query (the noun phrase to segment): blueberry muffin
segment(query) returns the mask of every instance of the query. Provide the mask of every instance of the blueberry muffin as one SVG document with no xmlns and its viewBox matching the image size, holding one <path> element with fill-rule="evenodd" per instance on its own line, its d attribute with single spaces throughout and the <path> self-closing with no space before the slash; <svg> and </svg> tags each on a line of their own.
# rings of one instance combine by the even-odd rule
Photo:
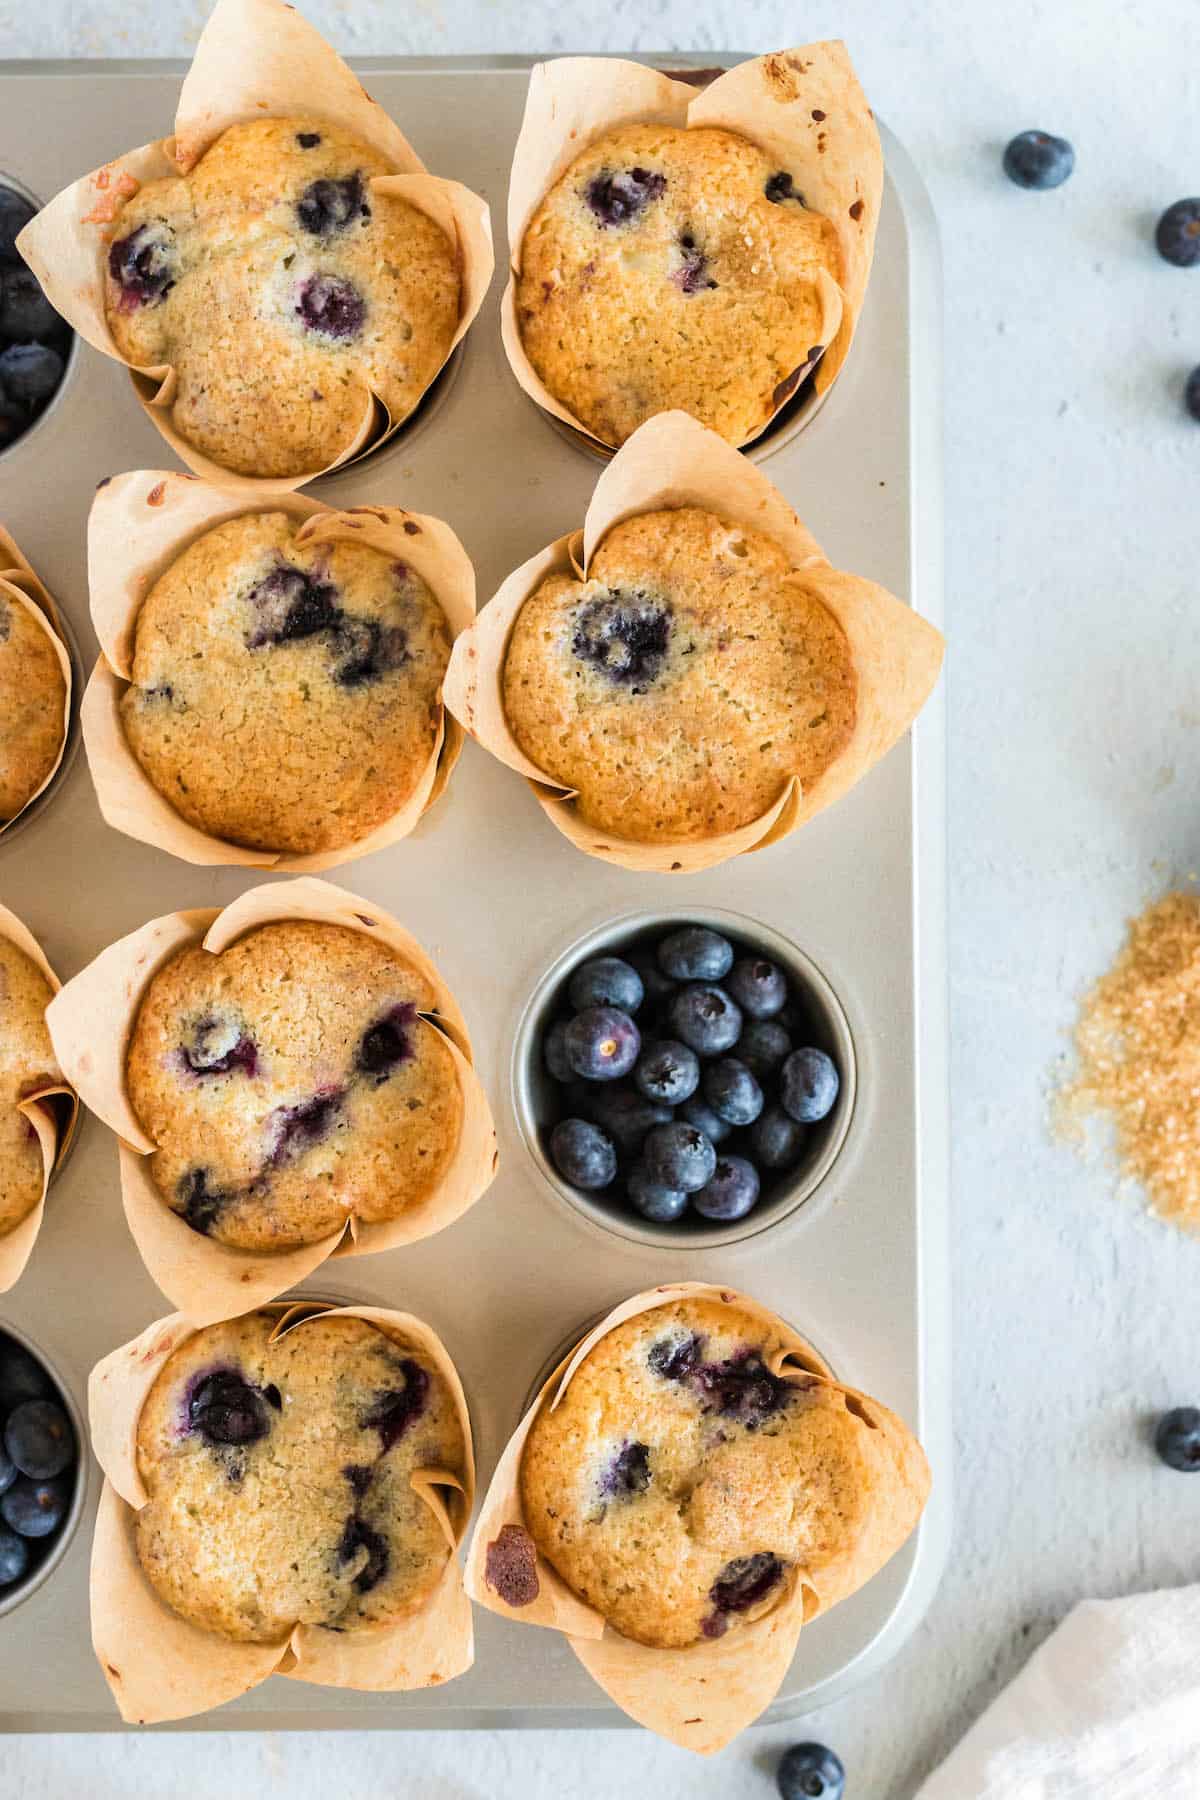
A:
<svg viewBox="0 0 1200 1800">
<path fill-rule="evenodd" d="M 370 192 L 370 180 L 393 172 L 379 154 L 322 121 L 272 117 L 234 126 L 221 135 L 188 175 L 148 183 L 124 205 L 107 258 L 105 306 L 118 353 L 135 366 L 172 365 L 179 379 L 171 408 L 174 427 L 189 443 L 224 467 L 249 476 L 291 477 L 327 466 L 346 448 L 362 418 L 370 388 L 396 423 L 409 416 L 447 356 L 458 321 L 460 288 L 456 248 L 433 221 L 406 201 Z"/>
<path fill-rule="evenodd" d="M 793 776 L 808 790 L 843 750 L 855 726 L 857 679 L 848 642 L 840 625 L 774 541 L 697 508 L 641 514 L 612 528 L 592 558 L 586 582 L 558 573 L 547 578 L 518 613 L 503 668 L 507 720 L 521 749 L 547 776 L 578 793 L 578 810 L 587 823 L 630 840 L 668 843 L 707 838 L 747 825 L 767 811 Z"/>
<path fill-rule="evenodd" d="M 681 1300 L 634 1317 L 605 1336 L 578 1368 L 557 1408 L 540 1411 L 527 1440 L 520 1474 L 526 1524 L 538 1548 L 572 1590 L 626 1637 L 651 1646 L 679 1648 L 741 1628 L 774 1608 L 798 1580 L 815 1580 L 869 1535 L 880 1467 L 864 1442 L 874 1434 L 833 1385 L 790 1365 L 782 1376 L 770 1372 L 781 1353 L 793 1347 L 756 1317 L 715 1300 Z"/>
<path fill-rule="evenodd" d="M 55 765 L 63 745 L 66 690 L 61 666 L 46 631 L 27 610 L 0 591 L 0 826 L 14 818 L 37 793 Z"/>
<path fill-rule="evenodd" d="M 300 921 L 269 924 L 253 930 L 219 955 L 194 947 L 173 957 L 151 978 L 137 1015 L 127 1051 L 127 1088 L 136 1116 L 157 1148 L 150 1161 L 153 1179 L 166 1203 L 194 1229 L 230 1247 L 258 1251 L 292 1249 L 335 1233 L 352 1216 L 364 1222 L 389 1221 L 420 1205 L 438 1183 L 456 1150 L 464 1102 L 447 1039 L 418 1014 L 435 1003 L 427 980 L 392 951 L 361 933 L 335 925 Z"/>
<path fill-rule="evenodd" d="M 44 1167 L 40 1144 L 31 1124 L 17 1108 L 18 1101 L 41 1088 L 61 1081 L 43 1014 L 54 994 L 42 971 L 8 939 L 0 935 L 0 1237 L 14 1228 L 36 1205 L 42 1194 Z"/>
<path fill-rule="evenodd" d="M 549 190 L 524 234 L 515 310 L 524 350 L 547 390 L 603 443 L 618 446 L 649 416 L 675 407 L 686 411 L 737 445 L 763 429 L 800 371 L 823 351 L 819 273 L 840 280 L 840 251 L 833 224 L 808 209 L 792 177 L 752 143 L 726 130 L 631 123 L 606 133 L 589 145 Z"/>
<path fill-rule="evenodd" d="M 132 684 L 121 699 L 122 724 L 130 747 L 152 784 L 189 823 L 210 835 L 250 848 L 300 854 L 340 849 L 365 836 L 405 805 L 430 760 L 438 728 L 441 686 L 451 646 L 444 616 L 423 580 L 409 565 L 363 545 L 297 543 L 297 523 L 274 511 L 230 520 L 196 540 L 154 585 L 137 615 Z"/>
<path fill-rule="evenodd" d="M 276 1316 L 256 1312 L 198 1332 L 170 1356 L 150 1391 L 137 1428 L 137 1464 L 150 1500 L 136 1515 L 136 1549 L 142 1567 L 164 1603 L 194 1625 L 238 1642 L 281 1642 L 298 1623 L 344 1631 L 391 1622 L 417 1609 L 435 1588 L 451 1552 L 432 1512 L 410 1485 L 414 1471 L 437 1468 L 464 1475 L 467 1450 L 454 1399 L 428 1357 L 361 1319 L 313 1317 L 271 1342 Z"/>
</svg>

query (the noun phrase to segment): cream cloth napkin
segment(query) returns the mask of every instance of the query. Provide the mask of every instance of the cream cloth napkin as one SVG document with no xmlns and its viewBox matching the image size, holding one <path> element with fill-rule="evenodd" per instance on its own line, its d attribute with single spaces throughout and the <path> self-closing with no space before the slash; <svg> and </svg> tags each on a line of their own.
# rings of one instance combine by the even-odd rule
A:
<svg viewBox="0 0 1200 1800">
<path fill-rule="evenodd" d="M 946 1762 L 921 1787 L 914 1800 L 1187 1800 L 1200 1800 L 1200 1585 L 1107 1601 L 1088 1601 L 1077 1606 L 965 1736 Z"/>
</svg>

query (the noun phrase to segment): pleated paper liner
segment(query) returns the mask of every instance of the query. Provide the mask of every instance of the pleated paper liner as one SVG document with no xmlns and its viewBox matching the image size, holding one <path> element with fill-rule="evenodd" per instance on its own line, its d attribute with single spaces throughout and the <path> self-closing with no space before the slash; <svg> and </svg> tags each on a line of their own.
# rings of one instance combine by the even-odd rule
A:
<svg viewBox="0 0 1200 1800">
<path fill-rule="evenodd" d="M 236 474 L 199 451 L 174 429 L 171 414 L 177 380 L 172 366 L 135 367 L 119 355 L 108 325 L 105 304 L 105 262 L 125 200 L 148 182 L 186 175 L 227 127 L 265 117 L 314 116 L 328 120 L 390 161 L 396 173 L 368 180 L 370 192 L 407 201 L 431 219 L 454 246 L 460 279 L 460 316 L 443 368 L 481 308 L 494 268 L 489 211 L 483 200 L 459 183 L 430 175 L 397 126 L 369 95 L 329 44 L 285 0 L 217 0 L 182 86 L 173 137 L 133 149 L 61 191 L 20 234 L 18 247 L 56 309 L 91 345 L 129 368 L 136 398 L 183 464 L 220 486 L 254 497 L 289 493 L 387 440 L 406 422 L 390 419 L 380 398 L 363 382 L 360 425 L 327 466 L 285 478 Z"/>
<path fill-rule="evenodd" d="M 883 188 L 883 162 L 877 128 L 843 42 L 833 40 L 782 51 L 739 64 L 701 88 L 634 62 L 598 57 L 567 57 L 534 66 L 511 172 L 507 216 L 511 267 L 501 307 L 503 345 L 517 383 L 535 404 L 605 453 L 612 451 L 546 389 L 524 351 L 516 314 L 516 288 L 525 233 L 543 197 L 588 144 L 618 126 L 644 122 L 694 128 L 722 128 L 759 146 L 793 176 L 809 210 L 827 217 L 836 231 L 843 266 L 840 284 L 822 272 L 819 283 L 823 314 L 818 353 L 779 385 L 771 418 L 752 435 L 762 434 L 811 372 L 819 395 L 830 387 L 848 352 L 867 290 Z"/>
<path fill-rule="evenodd" d="M 9 533 L 0 524 L 0 593 L 7 602 L 27 614 L 44 634 L 50 643 L 62 675 L 64 688 L 62 736 L 57 757 L 38 787 L 11 819 L 0 821 L 0 837 L 20 820 L 40 797 L 46 793 L 62 766 L 70 735 L 74 679 L 70 655 L 62 635 L 62 619 L 55 602 Z"/>
<path fill-rule="evenodd" d="M 792 1327 L 737 1290 L 700 1283 L 675 1283 L 637 1294 L 610 1312 L 553 1372 L 503 1452 L 481 1507 L 467 1559 L 466 1590 L 473 1600 L 508 1619 L 564 1632 L 574 1654 L 612 1701 L 633 1720 L 684 1748 L 708 1755 L 724 1747 L 768 1707 L 790 1666 L 804 1624 L 857 1590 L 902 1546 L 918 1522 L 929 1490 L 928 1466 L 918 1443 L 895 1415 L 870 1398 L 824 1376 L 820 1361 Z M 871 1460 L 879 1502 L 866 1533 L 825 1571 L 799 1570 L 789 1591 L 772 1610 L 723 1637 L 672 1650 L 651 1648 L 623 1637 L 607 1625 L 602 1615 L 575 1595 L 540 1554 L 525 1522 L 520 1489 L 521 1463 L 528 1434 L 542 1406 L 555 1406 L 578 1368 L 601 1339 L 629 1319 L 680 1300 L 701 1298 L 724 1303 L 762 1322 L 790 1347 L 767 1360 L 773 1373 L 792 1371 L 846 1396 L 847 1407 L 863 1422 L 862 1450 Z M 505 1534 L 510 1556 L 521 1558 L 532 1599 L 520 1606 L 509 1605 L 487 1581 L 488 1550 Z"/>
<path fill-rule="evenodd" d="M 210 835 L 185 821 L 145 773 L 131 749 L 122 724 L 119 704 L 131 680 L 137 616 L 152 587 L 193 541 L 229 519 L 266 508 L 248 505 L 245 494 L 220 490 L 191 476 L 163 471 L 136 471 L 112 477 L 97 493 L 89 517 L 88 552 L 92 620 L 103 650 L 82 699 L 82 727 L 87 757 L 102 814 L 110 826 L 192 864 L 207 866 L 234 865 L 294 873 L 324 871 L 393 845 L 409 835 L 445 790 L 464 743 L 460 726 L 442 707 L 430 756 L 407 802 L 389 819 L 358 840 L 335 849 L 305 855 L 250 849 Z M 476 608 L 474 570 L 457 536 L 442 520 L 392 507 L 366 506 L 337 510 L 301 495 L 284 494 L 270 502 L 270 510 L 283 512 L 300 524 L 298 543 L 355 543 L 407 563 L 424 579 L 443 611 L 451 640 L 474 621 Z"/>
<path fill-rule="evenodd" d="M 331 1257 L 351 1257 L 396 1248 L 436 1233 L 466 1212 L 490 1185 L 499 1159 L 489 1104 L 473 1065 L 470 1039 L 458 1004 L 425 951 L 393 917 L 373 904 L 311 876 L 249 889 L 222 911 L 207 909 L 166 914 L 110 946 L 67 984 L 47 1012 L 56 1055 L 86 1103 L 118 1136 L 122 1199 L 129 1228 L 150 1275 L 164 1293 L 195 1325 L 236 1317 L 298 1284 Z M 199 945 L 216 955 L 265 923 L 307 919 L 367 934 L 399 955 L 425 983 L 429 998 L 417 1015 L 421 1030 L 440 1030 L 455 1067 L 463 1102 L 458 1145 L 438 1185 L 421 1203 L 390 1222 L 362 1222 L 353 1219 L 319 1242 L 275 1253 L 233 1249 L 192 1229 L 166 1202 L 152 1180 L 147 1159 L 156 1147 L 141 1128 L 126 1091 L 125 1054 L 144 992 L 157 970 L 183 949 Z"/>
<path fill-rule="evenodd" d="M 43 1167 L 41 1195 L 29 1213 L 0 1238 L 0 1293 L 8 1292 L 18 1281 L 30 1258 L 43 1222 L 48 1188 L 72 1146 L 80 1120 L 79 1100 L 72 1087 L 63 1081 L 36 1090 L 17 1103 L 17 1110 L 24 1116 L 37 1136 Z M 36 939 L 19 918 L 0 904 L 0 937 L 6 938 L 33 962 L 56 995 L 62 987 Z"/>
<path fill-rule="evenodd" d="M 945 649 L 939 632 L 901 601 L 870 580 L 833 569 L 814 538 L 766 476 L 717 435 L 679 411 L 656 415 L 632 434 L 598 479 L 581 531 L 560 538 L 514 572 L 455 644 L 445 684 L 446 705 L 467 731 L 498 759 L 527 780 L 546 816 L 579 850 L 632 871 L 692 873 L 780 841 L 847 792 L 905 734 L 933 689 Z M 524 603 L 549 575 L 560 572 L 586 580 L 592 557 L 607 532 L 625 519 L 658 509 L 696 506 L 775 539 L 846 633 L 858 680 L 857 715 L 852 737 L 840 755 L 807 792 L 793 779 L 766 812 L 744 827 L 708 838 L 650 843 L 624 838 L 590 825 L 579 813 L 574 792 L 557 784 L 521 751 L 506 717 L 503 692 L 504 667 L 513 626 Z"/>
<path fill-rule="evenodd" d="M 93 1648 L 124 1721 L 143 1725 L 191 1716 L 234 1699 L 275 1674 L 325 1686 L 380 1691 L 405 1691 L 439 1684 L 465 1672 L 473 1662 L 472 1616 L 456 1555 L 474 1504 L 474 1466 L 469 1415 L 460 1379 L 444 1345 L 428 1325 L 406 1313 L 360 1305 L 337 1307 L 306 1300 L 301 1306 L 282 1301 L 260 1309 L 280 1315 L 275 1337 L 320 1316 L 359 1318 L 427 1356 L 443 1378 L 457 1408 L 466 1450 L 463 1474 L 437 1469 L 415 1471 L 411 1483 L 433 1512 L 446 1539 L 449 1559 L 438 1585 L 424 1604 L 395 1623 L 342 1632 L 319 1626 L 297 1625 L 284 1641 L 266 1645 L 234 1643 L 191 1624 L 167 1606 L 147 1578 L 136 1555 L 135 1516 L 149 1498 L 137 1469 L 136 1442 L 141 1409 L 169 1356 L 196 1333 L 197 1324 L 179 1313 L 158 1321 L 96 1365 L 90 1377 L 88 1403 L 93 1448 L 105 1475 L 93 1542 L 90 1589 Z"/>
</svg>

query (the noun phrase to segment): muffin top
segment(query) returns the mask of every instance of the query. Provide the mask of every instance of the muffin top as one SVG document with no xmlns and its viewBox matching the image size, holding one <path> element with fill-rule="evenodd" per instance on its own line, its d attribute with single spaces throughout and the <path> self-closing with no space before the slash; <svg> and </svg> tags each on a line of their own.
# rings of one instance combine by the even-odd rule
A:
<svg viewBox="0 0 1200 1800">
<path fill-rule="evenodd" d="M 44 1169 L 41 1147 L 31 1124 L 17 1109 L 17 1102 L 32 1092 L 62 1079 L 52 1048 L 43 1013 L 54 995 L 40 968 L 8 939 L 0 935 L 0 1237 L 12 1229 L 34 1208 L 42 1193 Z"/>
<path fill-rule="evenodd" d="M 425 1353 L 356 1318 L 315 1317 L 270 1342 L 277 1318 L 256 1312 L 197 1332 L 167 1360 L 141 1410 L 136 1459 L 150 1501 L 136 1514 L 136 1548 L 142 1567 L 165 1604 L 198 1627 L 240 1642 L 281 1642 L 297 1623 L 345 1630 L 388 1623 L 418 1608 L 434 1588 L 449 1558 L 449 1546 L 430 1508 L 411 1486 L 413 1471 L 437 1468 L 464 1475 L 466 1454 L 462 1425 L 447 1385 Z"/>
<path fill-rule="evenodd" d="M 592 557 L 587 582 L 560 573 L 547 578 L 518 613 L 504 663 L 504 701 L 508 722 L 523 752 L 551 778 L 578 793 L 579 812 L 592 825 L 638 841 L 670 843 L 715 836 L 753 822 L 776 801 L 791 776 L 810 789 L 845 747 L 856 720 L 857 679 L 848 642 L 839 623 L 775 541 L 694 507 L 642 514 L 613 527 Z"/>
<path fill-rule="evenodd" d="M 780 1376 L 771 1372 L 794 1343 L 734 1305 L 686 1299 L 641 1314 L 608 1333 L 581 1363 L 556 1409 L 542 1408 L 529 1434 L 520 1471 L 525 1521 L 537 1545 L 569 1587 L 624 1636 L 652 1646 L 678 1648 L 737 1629 L 775 1607 L 796 1581 L 816 1574 L 866 1531 L 877 1471 L 860 1442 L 870 1428 L 848 1408 L 838 1387 L 793 1367 Z"/>
<path fill-rule="evenodd" d="M 15 817 L 38 791 L 53 768 L 63 745 L 66 690 L 62 670 L 47 632 L 27 610 L 0 591 L 0 826 Z"/>
<path fill-rule="evenodd" d="M 444 616 L 423 580 L 409 565 L 360 544 L 297 544 L 298 523 L 279 511 L 230 519 L 195 541 L 157 581 L 138 612 L 132 683 L 120 701 L 126 740 L 152 784 L 189 823 L 216 837 L 256 849 L 302 854 L 341 848 L 367 835 L 407 803 L 435 746 L 449 637 Z"/>
<path fill-rule="evenodd" d="M 524 234 L 516 296 L 517 318 L 524 349 L 547 390 L 602 442 L 616 447 L 655 412 L 683 409 L 736 445 L 764 428 L 797 371 L 820 355 L 823 311 L 816 283 L 822 270 L 839 280 L 840 252 L 833 224 L 805 207 L 800 187 L 757 146 L 728 130 L 631 123 L 593 140 L 549 190 Z"/>
<path fill-rule="evenodd" d="M 171 411 L 175 428 L 188 442 L 223 466 L 246 475 L 288 477 L 326 467 L 347 447 L 363 416 L 370 388 L 397 423 L 411 413 L 448 353 L 459 317 L 457 249 L 433 221 L 406 201 L 370 191 L 371 178 L 394 173 L 378 153 L 321 120 L 270 118 L 232 126 L 217 139 L 188 175 L 149 182 L 124 205 L 107 259 L 105 307 L 119 354 L 137 367 L 171 365 L 179 380 Z"/>
<path fill-rule="evenodd" d="M 130 1038 L 126 1067 L 129 1097 L 141 1125 L 158 1147 L 149 1166 L 162 1197 L 192 1228 L 236 1249 L 283 1250 L 310 1243 L 338 1230 L 352 1216 L 366 1222 L 390 1221 L 423 1202 L 439 1182 L 457 1147 L 464 1101 L 447 1039 L 417 1013 L 435 1003 L 428 981 L 397 954 L 358 931 L 319 922 L 283 922 L 254 929 L 220 954 L 190 947 L 169 960 L 148 983 Z"/>
</svg>

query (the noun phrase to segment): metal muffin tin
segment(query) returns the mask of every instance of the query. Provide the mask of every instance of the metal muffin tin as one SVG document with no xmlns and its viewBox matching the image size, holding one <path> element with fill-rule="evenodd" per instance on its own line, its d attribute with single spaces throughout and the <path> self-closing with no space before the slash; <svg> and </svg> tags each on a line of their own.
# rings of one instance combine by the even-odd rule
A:
<svg viewBox="0 0 1200 1800">
<path fill-rule="evenodd" d="M 585 1322 L 633 1292 L 673 1278 L 712 1280 L 746 1289 L 809 1335 L 843 1378 L 896 1408 L 920 1434 L 936 1471 L 933 1496 L 918 1535 L 865 1589 L 805 1630 L 772 1718 L 827 1700 L 891 1656 L 923 1615 L 945 1559 L 950 1525 L 943 713 L 938 693 L 908 738 L 845 799 L 779 846 L 690 878 L 631 874 L 579 854 L 545 820 L 523 783 L 469 742 L 446 795 L 407 841 L 329 877 L 393 911 L 428 948 L 463 1005 L 500 1132 L 501 1174 L 481 1202 L 446 1232 L 409 1248 L 339 1265 L 337 1289 L 427 1318 L 455 1358 L 471 1401 L 482 1490 L 540 1368 Z M 844 1007 L 858 1068 L 853 1117 L 844 1146 L 818 1189 L 787 1217 L 739 1242 L 672 1248 L 623 1238 L 580 1215 L 541 1176 L 520 1134 L 511 1076 L 515 1038 L 531 994 L 563 949 L 626 913 L 674 915 L 694 909 L 758 921 L 811 957 Z M 528 60 L 381 61 L 362 65 L 370 92 L 398 118 L 429 166 L 482 192 L 492 205 L 499 266 L 491 295 L 426 423 L 311 490 L 332 504 L 394 503 L 447 518 L 476 562 L 481 600 L 535 550 L 580 524 L 600 466 L 556 431 L 519 391 L 503 357 L 498 322 L 507 173 L 524 103 Z M 769 457 L 768 471 L 836 562 L 882 582 L 938 623 L 941 611 L 939 284 L 935 233 L 926 196 L 902 148 L 884 131 L 888 179 L 872 285 L 852 356 L 817 415 Z M 247 871 L 192 869 L 103 825 L 82 756 L 13 843 L 0 841 L 0 898 L 29 924 L 64 980 L 115 938 L 176 907 L 224 905 L 251 882 Z M 54 1190 L 29 1269 L 0 1305 L 0 1321 L 42 1350 L 79 1404 L 94 1361 L 171 1309 L 145 1273 L 122 1219 L 113 1139 L 92 1120 Z M 96 650 L 87 609 L 84 521 L 97 481 L 120 469 L 161 467 L 169 452 L 135 403 L 122 367 L 83 347 L 46 419 L 0 463 L 0 515 L 69 617 L 89 663 Z M 405 1695 L 343 1693 L 279 1679 L 183 1729 L 621 1725 L 558 1636 L 478 1613 L 475 1668 L 446 1687 Z M 0 164 L 43 197 L 129 146 L 171 131 L 182 65 L 156 63 L 0 64 Z M 122 1729 L 90 1649 L 87 1607 L 88 1528 L 76 1532 L 54 1574 L 0 1625 L 0 1724 L 11 1730 Z M 674 68 L 712 58 L 647 58 Z M 306 1286 L 319 1294 L 333 1272 L 324 1268 Z M 88 1524 L 99 1488 L 88 1483 Z"/>
</svg>

